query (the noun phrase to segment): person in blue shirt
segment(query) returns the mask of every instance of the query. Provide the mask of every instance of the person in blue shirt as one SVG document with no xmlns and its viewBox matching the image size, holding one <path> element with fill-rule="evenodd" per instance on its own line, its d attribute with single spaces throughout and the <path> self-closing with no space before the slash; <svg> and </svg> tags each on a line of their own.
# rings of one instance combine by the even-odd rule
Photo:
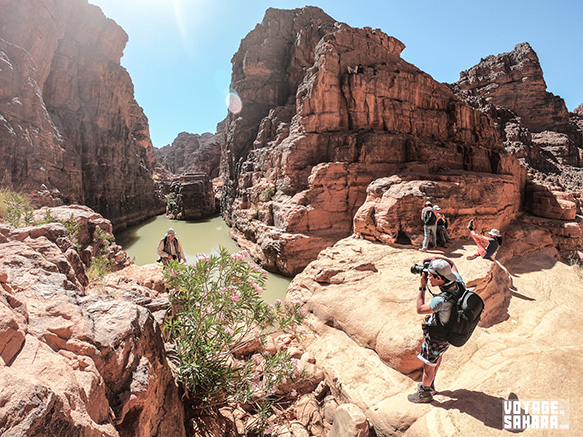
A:
<svg viewBox="0 0 583 437">
<path fill-rule="evenodd" d="M 465 284 L 454 263 L 450 259 L 438 257 L 424 259 L 424 265 L 429 262 L 425 272 L 421 273 L 419 291 L 416 303 L 417 314 L 428 314 L 423 323 L 424 340 L 418 357 L 423 363 L 423 376 L 416 393 L 408 395 L 408 401 L 415 403 L 427 403 L 432 401 L 435 392 L 434 380 L 438 369 L 441 363 L 442 355 L 450 346 L 449 342 L 438 335 L 439 327 L 447 325 L 455 304 L 451 299 L 446 299 L 447 294 L 456 296 L 462 293 L 465 288 Z M 428 303 L 424 302 L 428 281 L 433 288 L 439 288 L 440 292 Z"/>
<path fill-rule="evenodd" d="M 486 259 L 495 260 L 495 255 L 502 243 L 502 237 L 500 231 L 497 229 L 493 229 L 488 232 L 488 236 L 478 234 L 474 230 L 473 220 L 470 220 L 468 227 L 470 234 L 476 243 L 477 247 L 477 253 L 466 258 L 471 260 L 480 257 Z"/>
</svg>

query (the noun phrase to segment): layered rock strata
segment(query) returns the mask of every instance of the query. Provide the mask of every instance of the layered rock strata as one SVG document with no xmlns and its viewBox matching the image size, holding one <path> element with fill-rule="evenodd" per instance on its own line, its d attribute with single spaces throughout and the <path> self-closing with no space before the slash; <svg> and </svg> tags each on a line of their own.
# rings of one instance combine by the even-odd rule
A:
<svg viewBox="0 0 583 437">
<path fill-rule="evenodd" d="M 183 132 L 178 135 L 172 144 L 155 150 L 157 161 L 162 165 L 170 172 L 175 175 L 180 175 L 184 173 L 204 173 L 211 179 L 218 178 L 220 167 L 221 144 L 224 134 L 221 130 L 222 124 L 218 124 L 217 134 L 205 133 L 201 135 Z"/>
<path fill-rule="evenodd" d="M 446 213 L 456 220 L 454 234 L 464 232 L 458 225 L 478 213 L 484 215 L 484 225 L 502 227 L 522 211 L 550 219 L 572 221 L 581 205 L 577 191 L 583 181 L 580 172 L 582 136 L 580 127 L 566 109 L 563 100 L 548 93 L 537 56 L 528 44 L 519 44 L 513 52 L 485 59 L 481 64 L 461 74 L 460 82 L 450 87 L 440 83 L 399 57 L 405 45 L 377 29 L 355 29 L 333 20 L 316 7 L 288 11 L 268 10 L 263 21 L 244 39 L 233 59 L 232 87 L 244 102 L 240 113 L 229 115 L 223 157 L 224 188 L 221 208 L 226 221 L 232 226 L 232 235 L 268 269 L 292 275 L 300 271 L 323 248 L 357 231 L 356 214 L 376 180 L 394 175 L 397 179 L 430 187 L 413 193 L 409 203 L 395 202 L 385 224 L 383 243 L 409 241 L 417 244 L 423 235 L 418 213 L 427 199 L 446 205 Z M 467 187 L 474 193 L 467 200 L 462 187 Z M 450 199 L 447 184 L 454 188 L 455 197 Z M 567 256 L 571 246 L 561 249 L 561 256 Z M 560 228 L 553 234 L 562 242 Z M 491 180 L 491 185 L 482 184 L 483 179 Z"/>
<path fill-rule="evenodd" d="M 292 11 L 268 10 L 262 23 L 244 39 L 233 61 L 232 87 L 243 100 L 242 113 L 229 115 L 223 159 L 224 190 L 222 208 L 226 221 L 233 226 L 233 235 L 268 268 L 292 275 L 298 272 L 325 247 L 353 232 L 352 219 L 365 200 L 367 186 L 376 179 L 390 175 L 413 175 L 418 180 L 431 180 L 435 174 L 442 175 L 464 171 L 495 175 L 515 174 L 519 193 L 523 190 L 525 174 L 503 148 L 501 132 L 491 118 L 463 102 L 447 87 L 399 57 L 405 45 L 377 29 L 355 29 L 333 20 L 316 7 Z M 468 173 L 463 178 L 476 179 L 476 175 Z M 424 200 L 419 197 L 417 207 L 422 206 Z M 520 205 L 520 195 L 514 200 Z"/>
<path fill-rule="evenodd" d="M 43 0 L 39 2 L 9 0 L 0 4 L 0 83 L 0 135 L 4 159 L 0 164 L 0 184 L 35 193 L 42 191 L 39 201 L 46 203 L 83 203 L 102 213 L 118 228 L 163 211 L 163 204 L 155 198 L 152 176 L 155 158 L 149 135 L 148 120 L 134 98 L 133 85 L 127 71 L 119 64 L 128 36 L 115 22 L 106 18 L 99 8 L 88 4 L 85 0 Z"/>
<path fill-rule="evenodd" d="M 505 138 L 504 147 L 516 157 L 529 174 L 524 193 L 524 211 L 534 216 L 549 219 L 549 228 L 563 259 L 571 257 L 580 247 L 580 220 L 576 217 L 582 208 L 581 187 L 583 183 L 583 122 L 577 113 L 569 114 L 562 99 L 547 92 L 542 70 L 535 52 L 527 43 L 517 44 L 513 51 L 485 58 L 479 64 L 460 74 L 460 80 L 451 87 L 458 96 L 474 107 L 490 115 L 503 129 Z"/>
<path fill-rule="evenodd" d="M 507 108 L 513 111 L 521 120 L 522 125 L 534 132 L 541 132 L 547 130 L 554 130 L 563 131 L 569 124 L 569 115 L 563 99 L 548 92 L 538 57 L 532 48 L 528 43 L 520 43 L 511 52 L 488 56 L 475 66 L 460 73 L 460 79 L 457 83 L 461 89 L 467 91 L 472 95 L 481 96 L 494 105 Z"/>
<path fill-rule="evenodd" d="M 85 252 L 90 252 L 95 228 L 110 232 L 112 223 L 85 207 L 63 208 L 53 210 L 54 217 L 72 218 L 79 228 L 77 245 L 69 239 L 67 229 L 60 223 L 17 229 L 0 224 L 0 375 L 0 432 L 4 435 L 75 435 L 98 436 L 141 435 L 184 435 L 184 409 L 166 357 L 157 313 L 167 310 L 168 299 L 152 290 L 145 294 L 142 287 L 120 281 L 105 288 L 87 287 L 86 264 L 83 260 Z M 111 254 L 119 266 L 128 264 L 127 256 L 121 252 Z"/>
<path fill-rule="evenodd" d="M 184 173 L 175 181 L 171 184 L 167 200 L 167 207 L 166 216 L 173 219 L 188 220 L 195 220 L 205 218 L 213 215 L 217 213 L 217 207 L 213 185 L 206 173 Z"/>
</svg>

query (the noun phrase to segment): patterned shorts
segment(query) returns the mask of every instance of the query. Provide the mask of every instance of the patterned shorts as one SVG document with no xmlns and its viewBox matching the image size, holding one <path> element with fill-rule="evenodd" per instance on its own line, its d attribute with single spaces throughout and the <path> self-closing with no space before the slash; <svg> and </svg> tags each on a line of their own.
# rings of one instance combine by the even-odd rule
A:
<svg viewBox="0 0 583 437">
<path fill-rule="evenodd" d="M 421 348 L 418 358 L 425 363 L 432 366 L 436 366 L 438 362 L 439 357 L 450 347 L 450 343 L 444 340 L 436 340 L 431 338 L 427 332 L 424 336 L 424 341 Z"/>
</svg>

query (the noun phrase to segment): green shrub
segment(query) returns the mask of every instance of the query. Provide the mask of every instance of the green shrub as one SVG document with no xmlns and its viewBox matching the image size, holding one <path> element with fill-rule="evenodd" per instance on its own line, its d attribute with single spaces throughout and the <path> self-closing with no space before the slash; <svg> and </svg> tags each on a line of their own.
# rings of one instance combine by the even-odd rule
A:
<svg viewBox="0 0 583 437">
<path fill-rule="evenodd" d="M 276 331 L 294 332 L 302 319 L 297 306 L 288 312 L 279 300 L 275 306 L 264 302 L 260 297 L 266 278 L 267 273 L 246 259 L 248 255 L 244 250 L 231 255 L 225 248 L 220 248 L 219 254 L 210 256 L 199 254 L 195 265 L 184 265 L 174 262 L 165 271 L 166 282 L 171 291 L 170 296 L 173 311 L 163 328 L 174 348 L 174 354 L 170 357 L 176 365 L 178 379 L 188 396 L 195 404 L 208 405 L 227 399 L 239 402 L 270 403 L 278 387 L 301 376 L 296 367 L 296 360 L 291 360 L 286 350 L 276 354 L 258 353 L 241 360 L 235 359 L 236 351 L 249 342 L 259 340 L 263 341 L 269 333 Z"/>
<path fill-rule="evenodd" d="M 33 225 L 33 209 L 25 196 L 9 189 L 3 189 L 0 193 L 2 208 L 0 212 L 3 218 L 11 225 L 15 227 L 18 227 L 22 225 L 27 226 Z"/>
<path fill-rule="evenodd" d="M 101 256 L 92 258 L 89 266 L 86 271 L 87 276 L 90 282 L 94 283 L 105 276 L 111 269 L 111 261 L 103 256 Z"/>
<path fill-rule="evenodd" d="M 79 250 L 81 247 L 78 237 L 79 230 L 82 224 L 75 220 L 74 216 L 71 212 L 70 218 L 60 222 L 66 227 L 67 233 L 70 240 L 76 245 Z"/>
<path fill-rule="evenodd" d="M 57 222 L 58 220 L 57 218 L 53 216 L 50 208 L 46 207 L 43 209 L 45 210 L 45 214 L 42 220 L 35 222 L 35 225 L 39 225 Z"/>
<path fill-rule="evenodd" d="M 111 234 L 98 227 L 94 231 L 93 239 L 94 255 L 87 270 L 87 275 L 90 281 L 94 282 L 102 278 L 111 271 L 112 264 L 112 260 L 109 259 L 109 249 L 115 242 L 115 237 Z"/>
<path fill-rule="evenodd" d="M 275 194 L 276 190 L 274 186 L 270 186 L 262 190 L 262 191 L 259 197 L 260 201 L 265 202 L 266 202 L 272 199 L 272 198 Z"/>
<path fill-rule="evenodd" d="M 165 196 L 167 205 L 167 211 L 173 211 L 177 209 L 178 207 L 178 197 L 176 193 L 169 193 L 169 194 Z"/>
</svg>

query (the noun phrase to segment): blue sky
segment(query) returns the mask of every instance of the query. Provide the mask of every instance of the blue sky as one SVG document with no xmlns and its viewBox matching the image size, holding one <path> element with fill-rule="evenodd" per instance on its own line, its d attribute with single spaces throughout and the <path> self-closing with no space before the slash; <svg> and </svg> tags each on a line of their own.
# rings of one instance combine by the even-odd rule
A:
<svg viewBox="0 0 583 437">
<path fill-rule="evenodd" d="M 149 118 L 151 138 L 155 147 L 162 147 L 172 142 L 180 132 L 200 133 L 215 132 L 216 126 L 227 114 L 225 101 L 230 83 L 231 59 L 239 47 L 240 41 L 260 22 L 267 8 L 293 9 L 307 5 L 320 7 L 334 19 L 356 27 L 380 28 L 384 32 L 399 39 L 406 45 L 401 57 L 426 72 L 438 81 L 451 83 L 458 80 L 460 72 L 473 66 L 483 57 L 511 51 L 517 43 L 529 42 L 539 57 L 549 92 L 563 97 L 570 112 L 583 101 L 583 0 L 408 0 L 371 0 L 358 2 L 353 0 L 318 0 L 314 2 L 283 0 L 87 0 L 101 8 L 106 16 L 116 21 L 130 36 L 121 63 L 129 72 L 134 83 L 136 99 Z"/>
</svg>

